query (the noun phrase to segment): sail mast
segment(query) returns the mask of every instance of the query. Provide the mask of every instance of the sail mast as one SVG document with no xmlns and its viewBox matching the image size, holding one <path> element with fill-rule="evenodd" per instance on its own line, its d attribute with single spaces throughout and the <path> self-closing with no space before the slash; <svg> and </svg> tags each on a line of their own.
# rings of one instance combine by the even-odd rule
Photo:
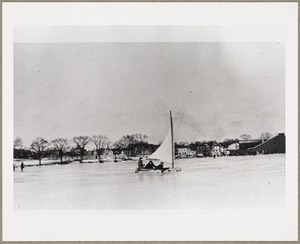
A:
<svg viewBox="0 0 300 244">
<path fill-rule="evenodd" d="M 172 113 L 170 109 L 170 116 L 171 130 L 171 138 L 172 152 L 172 169 L 174 169 L 174 148 L 173 133 L 173 126 Z"/>
</svg>

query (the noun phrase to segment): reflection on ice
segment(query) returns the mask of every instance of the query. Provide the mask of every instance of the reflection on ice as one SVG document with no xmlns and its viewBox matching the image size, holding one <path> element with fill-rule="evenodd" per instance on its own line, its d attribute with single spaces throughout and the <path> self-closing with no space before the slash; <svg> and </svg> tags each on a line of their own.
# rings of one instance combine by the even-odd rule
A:
<svg viewBox="0 0 300 244">
<path fill-rule="evenodd" d="M 156 171 L 134 173 L 137 163 L 132 161 L 113 163 L 102 163 L 58 165 L 25 168 L 24 172 L 14 171 L 14 209 L 49 210 L 70 209 L 74 210 L 115 209 L 180 209 L 203 208 L 230 208 L 234 207 L 245 208 L 268 207 L 284 207 L 285 201 L 285 155 L 261 155 L 254 156 L 211 158 L 199 158 L 176 160 L 176 166 L 181 167 L 182 171 L 162 174 Z"/>
</svg>

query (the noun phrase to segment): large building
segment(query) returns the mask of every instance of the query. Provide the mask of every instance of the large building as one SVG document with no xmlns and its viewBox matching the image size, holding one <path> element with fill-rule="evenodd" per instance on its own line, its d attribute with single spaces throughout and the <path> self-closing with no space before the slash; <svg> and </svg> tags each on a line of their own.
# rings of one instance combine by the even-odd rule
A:
<svg viewBox="0 0 300 244">
<path fill-rule="evenodd" d="M 238 146 L 234 145 L 236 149 L 229 149 L 230 153 L 230 155 L 245 155 L 264 154 L 285 153 L 285 134 L 283 133 L 279 133 L 279 134 L 265 141 L 261 140 L 240 140 Z"/>
<path fill-rule="evenodd" d="M 283 133 L 279 133 L 279 134 L 260 144 L 256 146 L 252 147 L 248 149 L 249 153 L 254 154 L 267 154 L 280 153 L 284 153 L 286 152 L 285 145 L 285 134 Z"/>
</svg>

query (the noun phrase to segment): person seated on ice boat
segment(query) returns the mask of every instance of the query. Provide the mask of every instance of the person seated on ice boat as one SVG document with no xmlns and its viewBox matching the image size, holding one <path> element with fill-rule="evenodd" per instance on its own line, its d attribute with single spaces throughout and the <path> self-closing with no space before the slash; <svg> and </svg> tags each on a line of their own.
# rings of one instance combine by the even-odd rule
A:
<svg viewBox="0 0 300 244">
<path fill-rule="evenodd" d="M 142 161 L 142 157 L 140 157 L 138 161 L 138 170 L 140 170 L 144 168 L 143 162 Z"/>
<path fill-rule="evenodd" d="M 146 169 L 156 169 L 156 167 L 152 161 L 149 161 L 148 165 L 147 163 L 146 166 L 143 168 Z"/>
<path fill-rule="evenodd" d="M 169 166 L 168 168 L 164 168 L 164 164 L 162 161 L 157 167 L 156 165 L 156 169 L 158 169 L 162 170 L 162 172 L 169 169 Z"/>
</svg>

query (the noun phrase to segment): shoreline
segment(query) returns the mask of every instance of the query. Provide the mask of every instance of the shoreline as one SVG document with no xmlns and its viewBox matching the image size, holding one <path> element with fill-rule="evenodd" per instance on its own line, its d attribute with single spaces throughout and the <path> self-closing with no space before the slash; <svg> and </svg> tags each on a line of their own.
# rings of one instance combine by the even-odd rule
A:
<svg viewBox="0 0 300 244">
<path fill-rule="evenodd" d="M 64 161 L 61 164 L 60 160 L 42 160 L 42 162 L 40 165 L 38 160 L 19 159 L 15 159 L 13 160 L 13 164 L 15 167 L 16 168 L 20 168 L 21 161 L 22 162 L 23 162 L 25 167 L 47 166 L 58 165 L 78 164 L 87 164 L 98 163 L 102 164 L 106 163 L 117 163 L 131 161 L 137 161 L 138 159 L 138 157 L 132 157 L 132 158 L 124 160 L 125 159 L 117 159 L 117 162 L 115 162 L 115 159 L 113 158 L 107 158 L 101 159 L 101 162 L 99 162 L 99 159 L 85 159 L 81 162 L 77 158 L 76 160 Z"/>
</svg>

